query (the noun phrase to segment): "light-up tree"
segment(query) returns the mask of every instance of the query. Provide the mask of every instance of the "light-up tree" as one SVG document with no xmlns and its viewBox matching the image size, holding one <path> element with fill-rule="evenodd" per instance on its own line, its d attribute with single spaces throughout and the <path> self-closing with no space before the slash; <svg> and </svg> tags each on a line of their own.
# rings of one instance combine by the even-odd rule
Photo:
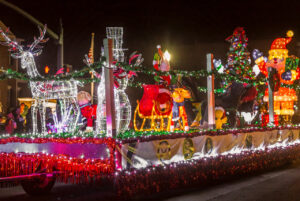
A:
<svg viewBox="0 0 300 201">
<path fill-rule="evenodd" d="M 229 42 L 231 42 L 230 46 L 229 51 L 227 54 L 228 57 L 227 62 L 226 69 L 226 73 L 229 74 L 235 75 L 243 78 L 244 79 L 252 79 L 254 78 L 254 74 L 252 71 L 250 54 L 247 49 L 248 42 L 248 38 L 246 37 L 245 30 L 241 27 L 237 27 L 234 31 L 232 35 L 225 40 Z"/>
</svg>

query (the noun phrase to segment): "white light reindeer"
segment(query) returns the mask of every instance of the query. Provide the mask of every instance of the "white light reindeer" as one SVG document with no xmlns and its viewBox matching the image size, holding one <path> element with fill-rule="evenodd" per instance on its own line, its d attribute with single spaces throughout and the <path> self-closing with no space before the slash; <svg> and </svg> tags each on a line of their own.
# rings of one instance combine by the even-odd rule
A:
<svg viewBox="0 0 300 201">
<path fill-rule="evenodd" d="M 39 109 L 41 121 L 42 133 L 45 134 L 47 133 L 46 126 L 46 104 L 48 100 L 52 99 L 56 99 L 60 100 L 61 108 L 61 116 L 65 125 L 69 129 L 61 129 L 61 131 L 67 131 L 72 132 L 76 129 L 76 125 L 79 117 L 79 108 L 76 102 L 77 92 L 77 87 L 78 81 L 73 80 L 65 81 L 46 80 L 44 81 L 30 81 L 30 86 L 32 95 L 34 100 L 35 100 L 32 106 L 32 111 L 33 133 L 37 133 L 38 130 L 37 125 L 37 110 Z M 46 30 L 46 24 L 43 30 L 39 27 L 40 35 L 37 39 L 34 36 L 34 41 L 27 50 L 23 50 L 23 46 L 19 45 L 16 41 L 12 41 L 7 35 L 8 29 L 6 33 L 0 29 L 0 33 L 4 38 L 6 42 L 3 42 L 0 44 L 8 46 L 11 53 L 12 57 L 21 59 L 21 67 L 27 70 L 27 74 L 31 79 L 38 78 L 43 78 L 39 73 L 37 69 L 35 64 L 34 57 L 40 55 L 42 51 L 42 46 L 38 45 L 39 44 L 47 42 L 48 39 L 44 39 L 45 34 Z M 73 115 L 70 115 L 70 108 L 72 108 Z"/>
</svg>

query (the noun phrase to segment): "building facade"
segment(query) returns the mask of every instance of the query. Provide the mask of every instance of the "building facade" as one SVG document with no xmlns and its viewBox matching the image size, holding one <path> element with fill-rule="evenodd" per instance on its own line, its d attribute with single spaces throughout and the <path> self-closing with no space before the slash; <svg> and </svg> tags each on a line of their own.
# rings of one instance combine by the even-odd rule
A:
<svg viewBox="0 0 300 201">
<path fill-rule="evenodd" d="M 28 87 L 27 83 L 23 81 L 14 79 L 10 79 L 8 80 L 1 80 L 0 83 L 0 113 L 6 114 L 18 106 L 18 96 L 20 92 L 22 87 L 19 86 L 22 85 L 26 87 Z M 8 52 L 8 47 L 1 45 L 0 46 L 0 67 L 1 71 L 5 70 L 10 69 L 17 71 L 18 71 L 19 64 L 19 60 L 15 59 L 12 58 L 9 51 Z M 16 38 L 16 36 L 10 31 L 9 30 L 8 35 L 12 40 L 16 40 L 21 43 L 21 40 Z M 2 21 L 0 21 L 0 26 L 2 30 L 6 31 L 8 29 Z M 0 35 L 0 40 L 2 43 L 5 39 L 1 36 Z"/>
</svg>

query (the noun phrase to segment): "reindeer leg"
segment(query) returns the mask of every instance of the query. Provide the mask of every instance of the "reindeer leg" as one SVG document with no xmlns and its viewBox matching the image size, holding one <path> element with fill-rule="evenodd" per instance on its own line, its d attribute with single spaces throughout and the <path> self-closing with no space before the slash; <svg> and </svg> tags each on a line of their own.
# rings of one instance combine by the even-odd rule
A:
<svg viewBox="0 0 300 201">
<path fill-rule="evenodd" d="M 77 116 L 77 112 L 74 106 L 73 98 L 68 98 L 66 101 L 66 117 L 65 115 L 66 120 L 66 124 L 68 124 L 68 127 L 67 128 L 69 132 L 74 132 L 76 129 L 77 124 L 76 120 Z M 74 112 L 73 117 L 71 114 L 72 110 Z"/>
<path fill-rule="evenodd" d="M 33 128 L 32 133 L 36 134 L 37 132 L 37 111 L 38 107 L 37 109 L 38 102 L 39 101 L 35 100 L 33 105 L 31 106 L 32 116 L 32 124 Z"/>
<path fill-rule="evenodd" d="M 39 105 L 39 109 L 41 121 L 42 135 L 46 135 L 47 134 L 46 123 L 46 113 L 45 100 L 42 100 Z"/>
<path fill-rule="evenodd" d="M 79 118 L 80 112 L 79 114 L 80 110 L 79 105 L 77 103 L 76 98 L 72 97 L 74 98 L 71 99 L 74 110 L 74 118 L 75 118 L 73 122 L 74 122 L 74 127 L 73 132 L 75 131 Z"/>
</svg>

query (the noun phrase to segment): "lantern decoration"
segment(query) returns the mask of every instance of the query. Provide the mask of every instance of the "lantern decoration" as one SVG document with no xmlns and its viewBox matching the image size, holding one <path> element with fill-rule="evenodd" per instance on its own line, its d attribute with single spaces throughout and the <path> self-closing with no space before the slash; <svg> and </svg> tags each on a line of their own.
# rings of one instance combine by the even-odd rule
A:
<svg viewBox="0 0 300 201">
<path fill-rule="evenodd" d="M 295 80 L 299 78 L 299 58 L 292 56 L 288 56 L 288 50 L 286 46 L 292 39 L 293 35 L 293 31 L 287 31 L 287 38 L 278 38 L 274 40 L 269 51 L 269 57 L 267 58 L 263 57 L 262 53 L 258 50 L 253 50 L 253 57 L 260 70 L 261 73 L 268 77 L 268 67 L 271 67 L 279 73 L 272 74 L 275 84 L 274 89 L 274 109 L 275 115 L 278 115 L 283 123 L 291 123 L 291 118 L 294 113 L 294 101 L 297 101 L 297 96 L 295 90 L 288 87 L 280 87 L 281 84 L 292 85 Z M 266 89 L 264 99 L 262 99 L 266 102 L 268 102 L 268 89 Z"/>
<path fill-rule="evenodd" d="M 49 66 L 45 66 L 45 70 L 44 68 L 45 72 L 45 74 L 48 74 L 50 70 Z"/>
</svg>

